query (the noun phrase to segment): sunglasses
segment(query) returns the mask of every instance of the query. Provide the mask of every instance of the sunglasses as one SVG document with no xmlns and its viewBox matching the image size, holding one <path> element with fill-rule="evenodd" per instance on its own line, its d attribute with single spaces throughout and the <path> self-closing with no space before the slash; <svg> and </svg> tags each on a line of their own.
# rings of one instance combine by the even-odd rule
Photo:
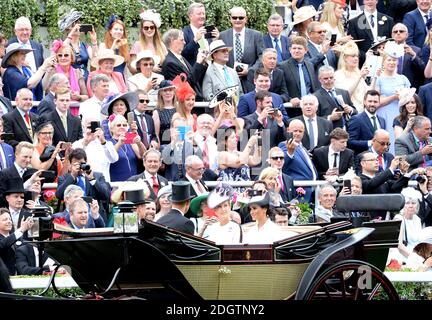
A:
<svg viewBox="0 0 432 320">
<path fill-rule="evenodd" d="M 275 156 L 270 158 L 273 160 L 284 160 L 284 157 L 282 156 Z"/>
<path fill-rule="evenodd" d="M 147 103 L 147 104 L 151 101 L 148 99 L 139 99 L 139 102 L 142 103 Z"/>
<path fill-rule="evenodd" d="M 147 67 L 149 66 L 152 67 L 154 66 L 154 63 L 142 63 L 142 66 Z"/>
<path fill-rule="evenodd" d="M 143 26 L 142 29 L 146 31 L 151 30 L 155 30 L 155 26 Z"/>
<path fill-rule="evenodd" d="M 245 16 L 232 16 L 231 19 L 234 20 L 244 20 L 245 18 Z"/>
<path fill-rule="evenodd" d="M 391 32 L 396 33 L 405 33 L 405 30 L 394 30 Z"/>
<path fill-rule="evenodd" d="M 64 54 L 57 54 L 57 55 L 59 58 L 66 57 L 66 58 L 70 56 L 70 54 L 66 53 Z"/>
</svg>

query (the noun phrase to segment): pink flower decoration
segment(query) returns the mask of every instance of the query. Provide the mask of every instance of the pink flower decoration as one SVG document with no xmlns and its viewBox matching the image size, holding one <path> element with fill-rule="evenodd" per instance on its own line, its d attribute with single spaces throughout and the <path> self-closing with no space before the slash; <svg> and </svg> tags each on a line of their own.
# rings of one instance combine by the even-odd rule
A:
<svg viewBox="0 0 432 320">
<path fill-rule="evenodd" d="M 54 199 L 55 195 L 55 192 L 51 190 L 45 190 L 44 193 L 44 197 L 46 201 L 50 201 Z"/>
<path fill-rule="evenodd" d="M 55 41 L 54 39 L 51 50 L 53 53 L 57 53 L 59 50 L 63 45 L 63 41 L 60 39 L 56 39 Z"/>
<path fill-rule="evenodd" d="M 296 190 L 296 193 L 301 196 L 304 196 L 306 193 L 304 189 L 302 187 L 298 187 Z"/>
<path fill-rule="evenodd" d="M 115 121 L 114 120 L 116 116 L 115 114 L 111 114 L 108 119 L 109 119 L 109 122 Z"/>
<path fill-rule="evenodd" d="M 237 192 L 234 192 L 232 196 L 232 200 L 231 198 L 232 202 L 232 203 L 236 203 L 237 201 Z"/>
</svg>

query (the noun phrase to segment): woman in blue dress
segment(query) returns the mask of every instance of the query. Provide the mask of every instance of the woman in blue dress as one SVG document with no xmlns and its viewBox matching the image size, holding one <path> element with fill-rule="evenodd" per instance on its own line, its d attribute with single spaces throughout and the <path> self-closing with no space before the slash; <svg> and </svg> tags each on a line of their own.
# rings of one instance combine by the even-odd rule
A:
<svg viewBox="0 0 432 320">
<path fill-rule="evenodd" d="M 386 125 L 385 131 L 386 129 L 390 135 L 391 146 L 389 151 L 394 154 L 394 144 L 395 138 L 393 128 L 393 121 L 399 114 L 399 90 L 403 88 L 410 88 L 410 81 L 403 75 L 397 73 L 398 56 L 394 54 L 390 55 L 386 53 L 383 58 L 383 71 L 377 80 L 376 85 L 376 89 L 381 93 L 380 106 L 377 112 L 377 115 L 385 119 Z"/>
<path fill-rule="evenodd" d="M 113 143 L 115 148 L 118 153 L 119 157 L 118 161 L 110 164 L 110 173 L 111 181 L 125 181 L 132 176 L 137 174 L 137 168 L 138 162 L 142 161 L 142 156 L 146 150 L 144 145 L 141 140 L 135 129 L 135 132 L 128 132 L 129 126 L 126 120 L 126 118 L 120 115 L 112 115 L 110 118 L 109 128 L 112 136 L 109 140 Z M 130 137 L 128 136 L 135 133 L 134 137 Z"/>
</svg>

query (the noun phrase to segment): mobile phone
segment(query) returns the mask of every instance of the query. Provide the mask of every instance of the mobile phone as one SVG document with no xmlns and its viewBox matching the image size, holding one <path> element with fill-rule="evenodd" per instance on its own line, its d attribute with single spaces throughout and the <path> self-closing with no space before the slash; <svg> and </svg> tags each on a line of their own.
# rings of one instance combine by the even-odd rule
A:
<svg viewBox="0 0 432 320">
<path fill-rule="evenodd" d="M 41 177 L 47 180 L 48 179 L 52 179 L 52 180 L 56 178 L 56 174 L 55 171 L 49 170 L 45 170 L 41 172 L 40 177 Z"/>
<path fill-rule="evenodd" d="M 205 37 L 206 39 L 211 38 L 213 37 L 212 32 L 213 31 L 215 30 L 215 26 L 213 25 L 208 25 L 210 26 L 205 26 L 206 32 Z"/>
<path fill-rule="evenodd" d="M 349 188 L 348 189 L 351 194 L 351 180 L 344 180 L 343 183 L 343 187 Z"/>
<path fill-rule="evenodd" d="M 14 136 L 13 133 L 2 133 L 1 135 L 1 139 L 5 141 L 9 141 L 9 140 L 13 139 Z"/>
<path fill-rule="evenodd" d="M 336 43 L 337 38 L 337 34 L 332 34 L 331 36 L 330 45 L 331 47 L 335 45 Z"/>
<path fill-rule="evenodd" d="M 100 127 L 100 122 L 96 121 L 91 121 L 90 124 L 91 133 L 95 133 L 98 127 L 99 129 Z"/>
<path fill-rule="evenodd" d="M 191 126 L 178 126 L 177 129 L 179 133 L 179 140 L 181 141 L 185 140 L 186 136 L 187 133 L 191 130 Z"/>
<path fill-rule="evenodd" d="M 88 196 L 82 196 L 82 198 L 86 203 L 91 204 L 93 200 L 93 198 Z"/>
<path fill-rule="evenodd" d="M 93 25 L 89 24 L 81 24 L 80 27 L 80 32 L 87 33 L 87 32 L 91 32 L 93 29 Z"/>
<path fill-rule="evenodd" d="M 125 137 L 126 135 L 126 139 L 124 143 L 127 144 L 132 144 L 133 142 L 133 141 L 138 134 L 134 132 L 126 132 Z"/>
<path fill-rule="evenodd" d="M 127 121 L 129 125 L 133 125 L 132 124 L 135 120 L 134 112 L 132 111 L 130 112 L 128 112 L 127 115 Z"/>
<path fill-rule="evenodd" d="M 232 104 L 232 97 L 227 96 L 225 99 L 225 102 L 231 104 Z"/>
<path fill-rule="evenodd" d="M 286 135 L 286 139 L 288 142 L 293 139 L 293 133 L 291 132 L 287 132 Z"/>
</svg>

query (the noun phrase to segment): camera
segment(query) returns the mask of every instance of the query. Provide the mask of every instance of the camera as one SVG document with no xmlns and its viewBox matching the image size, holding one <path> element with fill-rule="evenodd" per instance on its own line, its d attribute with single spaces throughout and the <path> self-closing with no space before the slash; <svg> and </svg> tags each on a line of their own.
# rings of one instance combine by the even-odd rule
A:
<svg viewBox="0 0 432 320">
<path fill-rule="evenodd" d="M 235 67 L 235 71 L 238 72 L 243 72 L 244 68 L 242 67 L 244 66 L 238 65 Z"/>
<path fill-rule="evenodd" d="M 248 189 L 247 192 L 248 196 L 251 198 L 257 196 L 261 196 L 263 195 L 263 191 L 261 190 Z"/>
<path fill-rule="evenodd" d="M 427 181 L 427 177 L 423 175 L 419 175 L 416 177 L 416 181 L 420 184 L 421 184 L 425 183 Z"/>
<path fill-rule="evenodd" d="M 90 171 L 91 169 L 90 165 L 84 162 L 80 164 L 80 169 L 84 171 Z"/>
<path fill-rule="evenodd" d="M 91 133 L 95 133 L 98 127 L 99 129 L 100 127 L 100 125 L 99 121 L 91 121 L 90 124 Z"/>
</svg>

